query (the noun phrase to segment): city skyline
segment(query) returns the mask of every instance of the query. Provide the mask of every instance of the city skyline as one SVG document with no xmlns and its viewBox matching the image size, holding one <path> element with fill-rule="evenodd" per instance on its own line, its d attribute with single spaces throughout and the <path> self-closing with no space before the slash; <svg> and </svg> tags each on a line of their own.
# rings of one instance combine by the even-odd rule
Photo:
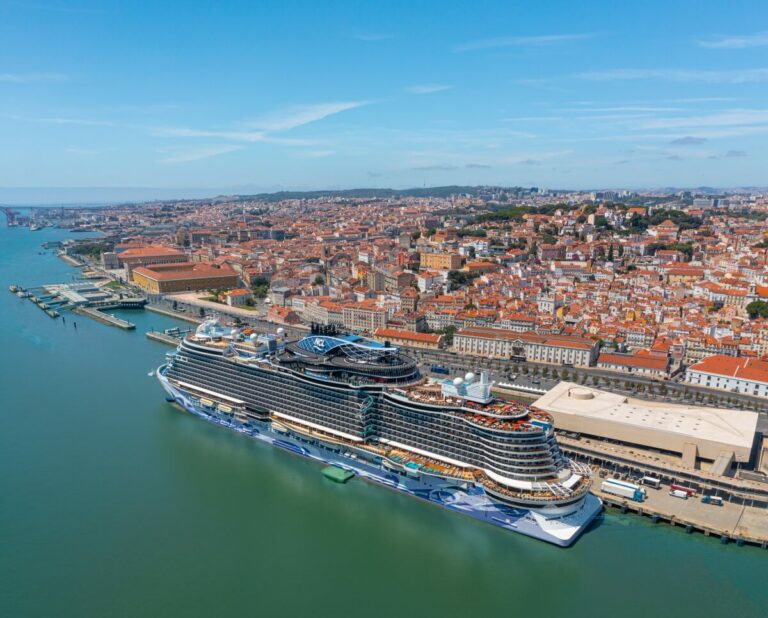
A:
<svg viewBox="0 0 768 618">
<path fill-rule="evenodd" d="M 487 3 L 472 9 L 453 3 L 372 7 L 341 3 L 320 7 L 307 3 L 232 7 L 213 15 L 201 5 L 123 8 L 88 3 L 2 4 L 0 81 L 0 191 L 5 202 L 16 187 L 110 188 L 109 199 L 129 199 L 137 187 L 187 191 L 307 189 L 460 185 L 542 186 L 551 188 L 761 186 L 767 157 L 768 109 L 765 104 L 768 64 L 763 61 L 768 32 L 756 26 L 768 12 L 763 4 L 744 2 L 734 11 L 713 2 L 616 8 L 599 2 L 533 8 L 523 4 Z"/>
</svg>

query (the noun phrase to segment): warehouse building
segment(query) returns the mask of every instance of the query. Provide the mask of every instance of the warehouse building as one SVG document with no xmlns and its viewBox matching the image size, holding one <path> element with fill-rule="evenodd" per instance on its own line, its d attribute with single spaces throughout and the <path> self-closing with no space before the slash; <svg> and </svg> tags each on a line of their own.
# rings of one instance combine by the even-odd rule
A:
<svg viewBox="0 0 768 618">
<path fill-rule="evenodd" d="M 237 273 L 231 267 L 224 265 L 220 266 L 208 264 L 186 262 L 188 263 L 167 264 L 135 268 L 132 272 L 132 281 L 148 293 L 169 293 L 208 290 L 238 287 L 239 278 Z"/>
</svg>

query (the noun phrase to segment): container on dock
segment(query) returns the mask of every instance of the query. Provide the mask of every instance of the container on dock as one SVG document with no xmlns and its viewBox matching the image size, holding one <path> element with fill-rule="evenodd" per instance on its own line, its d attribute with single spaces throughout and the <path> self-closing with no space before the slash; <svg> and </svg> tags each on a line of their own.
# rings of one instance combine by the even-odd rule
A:
<svg viewBox="0 0 768 618">
<path fill-rule="evenodd" d="M 601 486 L 601 490 L 605 493 L 630 499 L 637 502 L 643 502 L 645 498 L 645 490 L 639 486 L 619 479 L 606 479 Z"/>
</svg>

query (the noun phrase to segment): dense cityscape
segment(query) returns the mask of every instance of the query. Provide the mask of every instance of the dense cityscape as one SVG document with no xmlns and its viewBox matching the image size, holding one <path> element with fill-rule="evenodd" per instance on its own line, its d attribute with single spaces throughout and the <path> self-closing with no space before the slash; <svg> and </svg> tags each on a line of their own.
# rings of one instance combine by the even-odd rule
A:
<svg viewBox="0 0 768 618">
<path fill-rule="evenodd" d="M 0 534 L 0 612 L 4 618 L 335 616 L 446 618 L 475 616 L 763 618 L 768 602 L 763 576 L 768 548 L 768 93 L 768 4 L 757 0 L 609 2 L 313 1 L 111 3 L 98 0 L 0 2 Z"/>
<path fill-rule="evenodd" d="M 768 284 L 765 280 L 768 224 L 768 200 L 763 193 L 732 193 L 715 196 L 688 191 L 664 194 L 617 192 L 566 193 L 523 189 L 484 188 L 466 192 L 441 190 L 445 197 L 313 197 L 219 198 L 208 201 L 151 203 L 92 209 L 36 211 L 38 221 L 103 232 L 104 239 L 72 242 L 66 253 L 84 257 L 142 293 L 178 299 L 202 306 L 201 300 L 241 309 L 235 315 L 259 317 L 281 325 L 329 325 L 426 348 L 455 350 L 470 355 L 536 361 L 567 367 L 591 367 L 663 381 L 671 378 L 732 393 L 766 396 L 768 365 L 760 359 L 768 354 Z"/>
</svg>

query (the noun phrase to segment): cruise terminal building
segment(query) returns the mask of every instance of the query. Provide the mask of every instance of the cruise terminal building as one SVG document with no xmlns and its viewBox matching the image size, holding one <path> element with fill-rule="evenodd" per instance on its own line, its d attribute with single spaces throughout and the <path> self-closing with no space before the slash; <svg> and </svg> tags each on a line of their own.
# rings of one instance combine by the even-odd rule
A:
<svg viewBox="0 0 768 618">
<path fill-rule="evenodd" d="M 684 466 L 694 468 L 698 459 L 716 462 L 714 467 L 725 470 L 733 462 L 749 462 L 757 434 L 758 414 L 754 412 L 658 402 L 638 399 L 595 389 L 569 382 L 562 382 L 534 402 L 533 406 L 552 415 L 557 429 L 643 448 L 679 454 Z"/>
</svg>

